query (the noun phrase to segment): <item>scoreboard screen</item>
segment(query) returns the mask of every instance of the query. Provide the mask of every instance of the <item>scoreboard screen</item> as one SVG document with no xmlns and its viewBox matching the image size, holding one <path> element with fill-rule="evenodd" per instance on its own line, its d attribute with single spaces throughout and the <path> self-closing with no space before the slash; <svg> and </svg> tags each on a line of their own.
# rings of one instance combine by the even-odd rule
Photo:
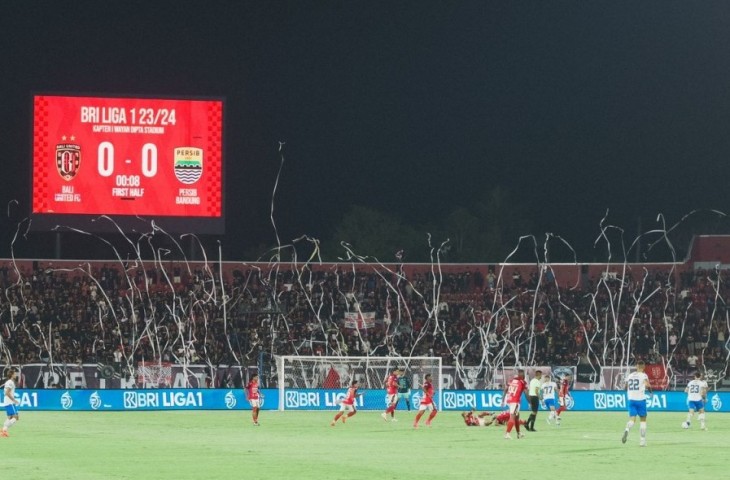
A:
<svg viewBox="0 0 730 480">
<path fill-rule="evenodd" d="M 223 101 L 219 99 L 173 99 L 37 95 L 33 99 L 33 128 L 32 215 L 36 218 L 52 217 L 56 223 L 71 216 L 92 216 L 107 215 L 113 218 L 142 217 L 165 225 L 165 220 L 185 220 L 189 226 L 197 226 L 198 232 L 221 233 L 223 223 L 223 187 L 222 182 L 223 160 Z"/>
</svg>

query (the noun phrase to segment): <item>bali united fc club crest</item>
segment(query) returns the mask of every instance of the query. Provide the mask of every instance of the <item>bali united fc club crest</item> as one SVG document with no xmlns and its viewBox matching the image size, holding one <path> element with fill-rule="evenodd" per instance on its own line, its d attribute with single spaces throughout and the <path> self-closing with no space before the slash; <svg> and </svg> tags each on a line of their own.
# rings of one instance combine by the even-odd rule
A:
<svg viewBox="0 0 730 480">
<path fill-rule="evenodd" d="M 174 172 L 177 179 L 184 184 L 190 185 L 195 183 L 201 178 L 203 170 L 203 149 L 192 147 L 176 147 L 174 150 Z"/>
<path fill-rule="evenodd" d="M 56 144 L 56 164 L 58 173 L 64 180 L 69 181 L 75 177 L 79 171 L 81 159 L 81 149 L 80 145 L 67 143 Z"/>
</svg>

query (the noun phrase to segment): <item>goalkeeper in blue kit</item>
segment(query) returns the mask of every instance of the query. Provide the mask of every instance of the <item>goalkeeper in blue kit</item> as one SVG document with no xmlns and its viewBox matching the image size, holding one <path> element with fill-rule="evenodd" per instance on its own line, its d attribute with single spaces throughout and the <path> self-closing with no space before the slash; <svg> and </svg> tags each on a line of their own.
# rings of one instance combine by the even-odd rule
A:
<svg viewBox="0 0 730 480">
<path fill-rule="evenodd" d="M 398 377 L 398 401 L 404 399 L 406 403 L 408 411 L 412 410 L 411 409 L 410 399 L 411 387 L 411 382 L 410 377 L 404 373 Z"/>
</svg>

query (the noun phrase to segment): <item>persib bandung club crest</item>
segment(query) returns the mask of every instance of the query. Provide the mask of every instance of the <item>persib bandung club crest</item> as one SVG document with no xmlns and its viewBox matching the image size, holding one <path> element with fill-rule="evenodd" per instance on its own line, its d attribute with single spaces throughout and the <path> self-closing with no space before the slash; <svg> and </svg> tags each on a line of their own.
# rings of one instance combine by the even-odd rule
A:
<svg viewBox="0 0 730 480">
<path fill-rule="evenodd" d="M 64 180 L 69 181 L 75 177 L 79 170 L 81 159 L 81 149 L 80 145 L 67 143 L 56 144 L 56 165 L 58 173 Z"/>
<path fill-rule="evenodd" d="M 201 178 L 203 170 L 203 149 L 192 147 L 176 147 L 174 150 L 174 171 L 177 179 L 184 184 L 193 184 Z"/>
</svg>

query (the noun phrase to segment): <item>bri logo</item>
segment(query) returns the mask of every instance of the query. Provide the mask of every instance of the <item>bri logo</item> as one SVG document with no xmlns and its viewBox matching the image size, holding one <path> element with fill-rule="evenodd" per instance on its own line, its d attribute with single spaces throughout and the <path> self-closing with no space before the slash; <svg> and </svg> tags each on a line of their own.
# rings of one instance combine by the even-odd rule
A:
<svg viewBox="0 0 730 480">
<path fill-rule="evenodd" d="M 612 409 L 617 408 L 626 408 L 625 394 L 620 393 L 594 393 L 594 408 L 598 410 Z"/>
<path fill-rule="evenodd" d="M 285 408 L 295 408 L 318 407 L 320 406 L 320 401 L 318 392 L 309 392 L 287 391 L 285 395 Z"/>
<path fill-rule="evenodd" d="M 444 409 L 454 409 L 468 407 L 472 409 L 476 408 L 476 395 L 472 393 L 450 392 L 444 392 L 443 395 Z"/>
</svg>

